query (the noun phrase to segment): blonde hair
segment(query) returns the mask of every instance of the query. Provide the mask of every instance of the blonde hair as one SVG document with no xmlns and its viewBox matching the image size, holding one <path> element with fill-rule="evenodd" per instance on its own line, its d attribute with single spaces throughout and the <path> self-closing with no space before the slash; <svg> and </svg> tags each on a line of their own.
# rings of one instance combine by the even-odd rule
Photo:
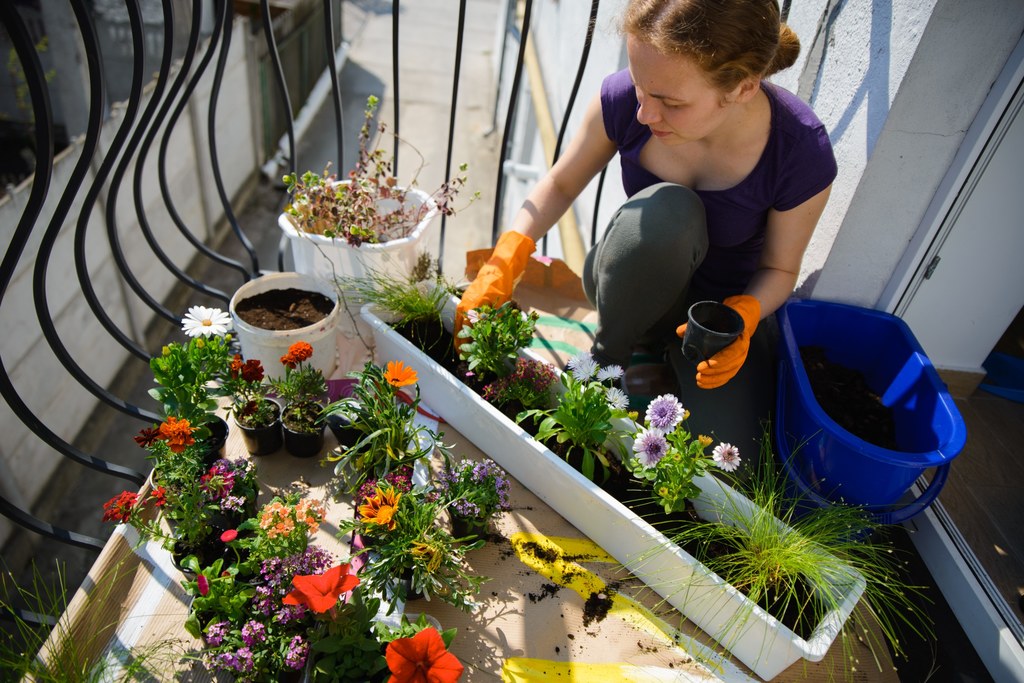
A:
<svg viewBox="0 0 1024 683">
<path fill-rule="evenodd" d="M 622 31 L 666 54 L 684 55 L 693 59 L 707 73 L 709 82 L 724 92 L 729 92 L 747 77 L 764 78 L 791 66 L 799 55 L 800 43 L 795 33 L 781 20 L 776 0 L 630 0 L 622 20 Z"/>
</svg>

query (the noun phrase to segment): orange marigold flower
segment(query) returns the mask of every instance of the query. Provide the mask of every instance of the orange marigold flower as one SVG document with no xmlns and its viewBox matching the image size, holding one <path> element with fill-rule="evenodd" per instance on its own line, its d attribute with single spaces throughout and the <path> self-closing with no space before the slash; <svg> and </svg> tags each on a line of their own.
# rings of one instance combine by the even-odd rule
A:
<svg viewBox="0 0 1024 683">
<path fill-rule="evenodd" d="M 281 363 L 292 369 L 296 368 L 297 364 L 310 358 L 313 354 L 313 350 L 310 344 L 304 341 L 299 341 L 292 344 L 285 355 L 281 357 Z"/>
<path fill-rule="evenodd" d="M 402 494 L 397 492 L 392 488 L 382 489 L 378 487 L 375 494 L 367 498 L 364 504 L 359 506 L 358 511 L 363 521 L 369 524 L 374 524 L 385 527 L 389 531 L 394 530 L 397 522 L 394 517 L 397 510 L 397 506 Z"/>
<path fill-rule="evenodd" d="M 180 419 L 170 415 L 159 427 L 159 437 L 166 442 L 170 450 L 175 453 L 181 453 L 186 447 L 195 443 L 195 441 L 192 435 L 194 431 L 188 420 Z"/>
<path fill-rule="evenodd" d="M 414 369 L 404 365 L 403 361 L 388 361 L 384 377 L 392 386 L 397 388 L 414 384 L 418 381 L 418 375 Z"/>
<path fill-rule="evenodd" d="M 456 683 L 462 675 L 464 667 L 452 653 L 448 652 L 441 636 L 434 627 L 427 627 L 410 638 L 398 638 L 387 645 L 385 657 L 392 676 L 389 683 Z"/>
<path fill-rule="evenodd" d="M 160 433 L 158 428 L 143 428 L 139 433 L 139 434 L 133 437 L 136 443 L 143 448 L 147 448 L 152 445 L 155 441 L 160 440 Z"/>
<path fill-rule="evenodd" d="M 319 575 L 297 575 L 293 577 L 292 582 L 294 589 L 282 598 L 283 605 L 304 605 L 316 613 L 324 613 L 336 605 L 340 596 L 354 589 L 360 582 L 358 578 L 349 571 L 350 564 L 342 564 L 331 568 Z"/>
<path fill-rule="evenodd" d="M 229 371 L 232 378 L 238 378 L 240 372 L 243 366 L 243 362 L 241 354 L 235 354 L 229 365 Z"/>
</svg>

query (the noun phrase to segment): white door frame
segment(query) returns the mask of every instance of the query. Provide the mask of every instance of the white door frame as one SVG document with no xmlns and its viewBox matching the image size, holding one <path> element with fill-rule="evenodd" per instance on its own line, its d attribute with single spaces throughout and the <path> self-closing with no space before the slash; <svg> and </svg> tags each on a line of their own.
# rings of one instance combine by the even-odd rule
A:
<svg viewBox="0 0 1024 683">
<path fill-rule="evenodd" d="M 984 154 L 992 155 L 992 151 L 985 148 L 1011 101 L 1018 86 L 1024 79 L 1024 37 L 1018 42 L 971 125 L 945 176 L 936 191 L 915 234 L 878 301 L 877 308 L 900 316 L 905 310 L 921 282 L 924 270 L 939 250 L 954 222 L 947 219 L 970 175 Z"/>
</svg>

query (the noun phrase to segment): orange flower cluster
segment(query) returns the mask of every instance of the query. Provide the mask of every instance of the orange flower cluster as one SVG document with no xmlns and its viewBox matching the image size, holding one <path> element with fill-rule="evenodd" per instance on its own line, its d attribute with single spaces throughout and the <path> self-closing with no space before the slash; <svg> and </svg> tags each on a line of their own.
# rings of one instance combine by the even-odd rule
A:
<svg viewBox="0 0 1024 683">
<path fill-rule="evenodd" d="M 281 356 L 280 362 L 290 369 L 295 369 L 299 363 L 308 359 L 312 356 L 313 350 L 310 344 L 304 341 L 298 341 L 291 345 L 285 355 Z"/>
<path fill-rule="evenodd" d="M 315 534 L 319 528 L 319 522 L 323 519 L 324 513 L 323 505 L 319 501 L 303 499 L 293 507 L 278 501 L 274 501 L 266 505 L 260 513 L 259 524 L 261 529 L 265 530 L 268 538 L 272 539 L 281 536 L 289 536 L 299 523 L 305 526 L 309 535 Z"/>
<path fill-rule="evenodd" d="M 398 388 L 414 384 L 418 381 L 418 376 L 416 372 L 413 368 L 405 366 L 402 361 L 388 361 L 384 376 L 391 386 Z"/>
<path fill-rule="evenodd" d="M 365 503 L 359 506 L 358 511 L 363 521 L 368 524 L 374 524 L 384 527 L 390 531 L 395 529 L 397 521 L 394 517 L 402 494 L 397 492 L 391 487 L 383 489 L 378 487 L 374 495 L 367 497 Z"/>
<path fill-rule="evenodd" d="M 180 419 L 173 416 L 168 416 L 165 422 L 161 424 L 158 431 L 160 439 L 166 442 L 170 450 L 175 453 L 182 453 L 186 448 L 196 442 L 192 435 L 194 431 L 188 420 Z"/>
</svg>

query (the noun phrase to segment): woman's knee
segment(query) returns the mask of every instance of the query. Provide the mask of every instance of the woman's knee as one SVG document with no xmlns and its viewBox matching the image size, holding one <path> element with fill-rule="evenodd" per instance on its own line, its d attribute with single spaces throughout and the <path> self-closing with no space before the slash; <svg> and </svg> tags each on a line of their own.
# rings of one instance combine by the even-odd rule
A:
<svg viewBox="0 0 1024 683">
<path fill-rule="evenodd" d="M 676 259 L 681 258 L 699 263 L 706 253 L 708 244 L 705 210 L 702 201 L 692 190 L 677 184 L 659 183 L 640 191 L 627 200 L 612 219 L 601 241 L 602 261 L 609 256 L 659 259 L 668 257 Z"/>
</svg>

